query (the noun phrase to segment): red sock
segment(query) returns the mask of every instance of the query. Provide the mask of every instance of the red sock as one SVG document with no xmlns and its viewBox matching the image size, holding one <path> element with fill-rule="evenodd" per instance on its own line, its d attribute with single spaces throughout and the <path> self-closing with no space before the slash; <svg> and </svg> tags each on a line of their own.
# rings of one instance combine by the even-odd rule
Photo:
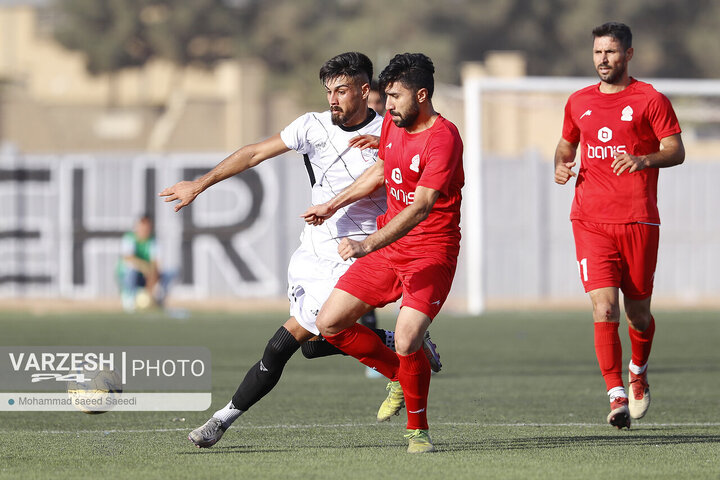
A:
<svg viewBox="0 0 720 480">
<path fill-rule="evenodd" d="M 653 317 L 651 315 L 650 325 L 642 332 L 637 331 L 630 327 L 629 330 L 629 334 L 632 352 L 631 359 L 636 366 L 641 367 L 647 363 L 650 353 L 655 330 L 655 322 Z"/>
<path fill-rule="evenodd" d="M 399 361 L 396 354 L 386 346 L 378 336 L 370 329 L 358 323 L 334 335 L 323 337 L 330 343 L 349 355 L 354 357 L 367 366 L 374 368 L 379 372 L 388 378 L 394 381 L 398 380 Z"/>
<path fill-rule="evenodd" d="M 622 367 L 622 349 L 618 332 L 619 323 L 615 322 L 594 322 L 594 328 L 595 350 L 601 372 L 606 382 L 607 390 L 617 387 L 623 387 L 621 375 Z"/>
<path fill-rule="evenodd" d="M 399 380 L 403 390 L 406 405 L 408 421 L 407 426 L 408 429 L 428 429 L 427 416 L 426 410 L 427 406 L 431 371 L 429 362 L 422 348 L 416 352 L 407 356 L 398 355 L 400 367 L 399 370 Z"/>
</svg>

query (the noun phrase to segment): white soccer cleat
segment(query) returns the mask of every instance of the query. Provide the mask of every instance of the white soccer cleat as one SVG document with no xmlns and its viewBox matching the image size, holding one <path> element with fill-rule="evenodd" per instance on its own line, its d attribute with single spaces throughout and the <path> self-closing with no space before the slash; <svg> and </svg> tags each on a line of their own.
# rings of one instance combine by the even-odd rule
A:
<svg viewBox="0 0 720 480">
<path fill-rule="evenodd" d="M 637 375 L 632 372 L 629 372 L 629 408 L 630 416 L 634 419 L 639 419 L 644 417 L 649 407 L 651 398 L 647 378 L 647 367 L 642 374 Z"/>
<path fill-rule="evenodd" d="M 191 441 L 199 448 L 209 448 L 219 441 L 222 437 L 226 429 L 223 426 L 223 422 L 215 417 L 211 417 L 205 424 L 189 433 L 188 438 Z"/>
</svg>

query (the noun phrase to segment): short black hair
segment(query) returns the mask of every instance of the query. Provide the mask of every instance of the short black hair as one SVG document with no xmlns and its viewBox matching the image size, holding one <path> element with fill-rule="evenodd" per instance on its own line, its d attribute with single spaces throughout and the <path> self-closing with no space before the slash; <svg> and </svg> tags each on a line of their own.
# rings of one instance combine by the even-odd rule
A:
<svg viewBox="0 0 720 480">
<path fill-rule="evenodd" d="M 319 77 L 324 86 L 331 80 L 339 77 L 344 76 L 364 82 L 370 82 L 373 75 L 373 65 L 369 58 L 365 55 L 359 52 L 347 52 L 336 56 L 327 61 L 321 68 L 319 73 Z"/>
<path fill-rule="evenodd" d="M 422 53 L 405 53 L 401 54 L 397 54 L 389 63 L 379 76 L 380 89 L 384 92 L 388 84 L 392 83 L 399 82 L 407 88 L 416 92 L 423 88 L 427 89 L 429 98 L 432 98 L 434 90 L 434 76 L 435 69 L 432 60 Z"/>
<path fill-rule="evenodd" d="M 592 34 L 594 38 L 609 36 L 620 42 L 620 43 L 625 51 L 632 47 L 632 34 L 630 28 L 625 24 L 617 22 L 608 22 L 604 24 L 594 28 Z"/>
</svg>

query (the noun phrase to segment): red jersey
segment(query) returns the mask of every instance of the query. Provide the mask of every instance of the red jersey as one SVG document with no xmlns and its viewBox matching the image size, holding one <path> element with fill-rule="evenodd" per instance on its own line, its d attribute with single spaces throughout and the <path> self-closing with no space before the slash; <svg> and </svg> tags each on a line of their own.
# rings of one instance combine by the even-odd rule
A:
<svg viewBox="0 0 720 480">
<path fill-rule="evenodd" d="M 410 134 L 403 128 L 396 127 L 392 121 L 392 116 L 387 114 L 382 127 L 378 156 L 384 160 L 384 171 L 387 196 L 387 212 L 376 220 L 378 229 L 382 227 L 407 206 L 413 202 L 415 189 L 418 185 L 440 191 L 440 195 L 435 203 L 428 217 L 395 243 L 402 249 L 422 250 L 428 245 L 438 245 L 450 247 L 447 251 L 455 255 L 459 252 L 461 189 L 464 184 L 464 174 L 462 162 L 463 144 L 455 125 L 439 115 L 430 128 L 418 133 Z"/>
<path fill-rule="evenodd" d="M 618 177 L 611 168 L 615 153 L 626 153 L 637 156 L 658 152 L 661 139 L 681 132 L 677 117 L 668 99 L 649 84 L 632 79 L 628 87 L 618 93 L 608 94 L 601 93 L 598 84 L 580 90 L 571 95 L 566 105 L 562 138 L 573 144 L 578 144 L 581 151 L 581 164 L 576 181 L 575 192 L 570 218 L 599 223 L 614 223 L 619 224 L 639 222 L 660 224 L 657 206 L 657 192 L 658 168 L 648 168 L 632 173 L 624 172 Z"/>
</svg>

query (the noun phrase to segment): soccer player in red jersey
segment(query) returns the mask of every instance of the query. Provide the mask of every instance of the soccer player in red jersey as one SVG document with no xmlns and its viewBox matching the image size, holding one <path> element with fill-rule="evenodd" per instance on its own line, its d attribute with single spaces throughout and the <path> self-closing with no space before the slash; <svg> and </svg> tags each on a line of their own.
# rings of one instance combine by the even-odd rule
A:
<svg viewBox="0 0 720 480">
<path fill-rule="evenodd" d="M 348 188 L 326 203 L 312 207 L 303 214 L 308 223 L 321 223 L 345 205 L 385 185 L 388 201 L 388 211 L 377 219 L 378 231 L 360 241 L 343 238 L 337 250 L 343 258 L 357 259 L 340 279 L 318 316 L 317 325 L 326 340 L 390 379 L 389 394 L 378 413 L 378 421 L 388 420 L 407 404 L 409 453 L 422 453 L 435 451 L 429 436 L 426 410 L 430 380 L 430 366 L 423 352 L 423 338 L 426 330 L 445 302 L 454 276 L 459 249 L 461 188 L 464 183 L 462 160 L 463 145 L 457 128 L 434 110 L 431 100 L 434 88 L 434 67 L 427 55 L 406 53 L 395 56 L 378 78 L 387 96 L 385 117 L 379 142 L 379 160 Z M 366 327 L 355 323 L 355 319 L 373 307 L 380 307 L 397 300 L 401 295 L 403 299 L 396 325 L 395 344 L 397 353 L 391 351 Z M 354 146 L 363 146 L 360 139 Z"/>
<path fill-rule="evenodd" d="M 648 409 L 650 398 L 647 376 L 647 364 L 656 326 L 650 308 L 658 246 L 660 220 L 657 207 L 657 191 L 658 169 L 682 164 L 685 156 L 680 127 L 669 100 L 650 85 L 628 76 L 627 66 L 633 56 L 632 35 L 629 27 L 621 23 L 610 22 L 593 29 L 593 60 L 601 82 L 573 93 L 566 104 L 563 132 L 555 153 L 555 182 L 563 185 L 572 177 L 577 176 L 571 214 L 580 278 L 593 306 L 595 350 L 610 400 L 611 409 L 607 422 L 619 429 L 630 427 L 631 418 L 642 418 Z M 622 291 L 632 350 L 629 368 L 629 392 L 625 391 L 621 375 L 622 352 L 618 331 L 620 314 L 619 291 Z M 581 165 L 577 175 L 573 170 L 577 148 L 581 148 Z"/>
</svg>

